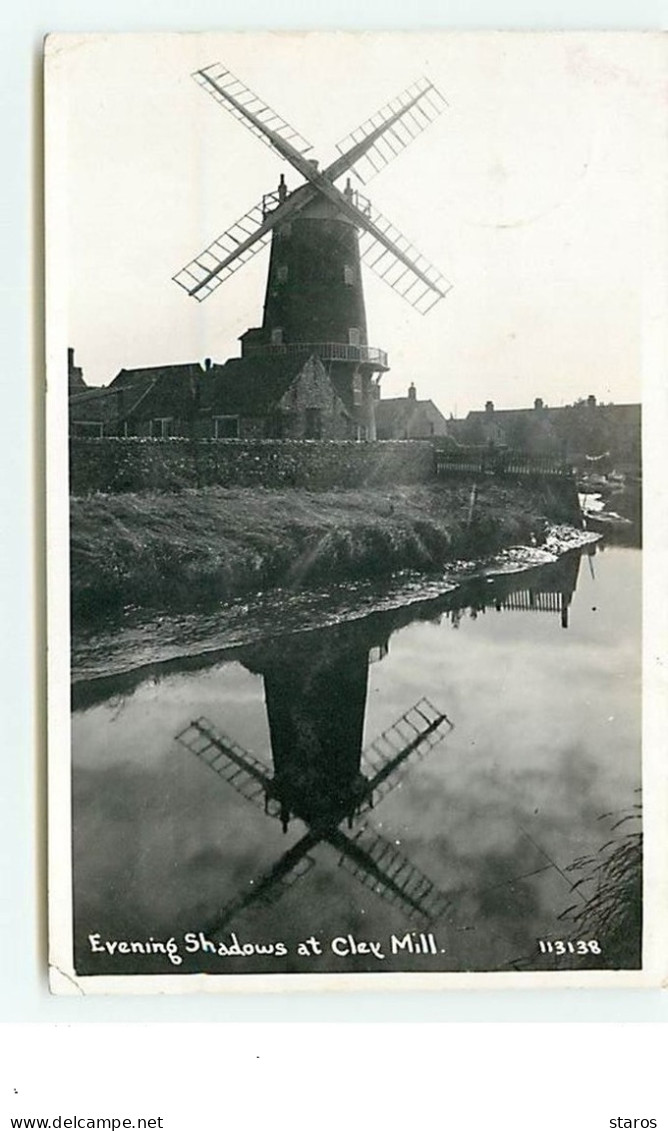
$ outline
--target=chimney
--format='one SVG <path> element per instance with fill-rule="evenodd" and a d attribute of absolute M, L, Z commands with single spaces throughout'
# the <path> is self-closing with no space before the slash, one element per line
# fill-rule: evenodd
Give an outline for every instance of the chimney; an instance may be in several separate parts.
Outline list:
<path fill-rule="evenodd" d="M 212 366 L 212 359 L 208 357 L 204 359 L 204 370 L 205 372 L 209 372 L 211 370 Z"/>
<path fill-rule="evenodd" d="M 494 403 L 489 399 L 485 404 L 485 412 L 489 415 L 493 414 L 494 410 Z"/>
<path fill-rule="evenodd" d="M 534 399 L 534 410 L 539 411 L 544 408 L 544 402 L 542 398 L 538 397 Z"/>
<path fill-rule="evenodd" d="M 408 399 L 415 401 L 416 399 L 416 389 L 415 385 L 412 381 L 408 389 Z"/>
<path fill-rule="evenodd" d="M 81 367 L 75 364 L 75 351 L 73 347 L 68 347 L 68 386 L 71 392 L 87 387 L 83 377 L 83 372 Z"/>
<path fill-rule="evenodd" d="M 594 408 L 597 404 L 597 400 L 595 396 L 590 394 L 587 398 L 587 404 L 589 408 Z"/>

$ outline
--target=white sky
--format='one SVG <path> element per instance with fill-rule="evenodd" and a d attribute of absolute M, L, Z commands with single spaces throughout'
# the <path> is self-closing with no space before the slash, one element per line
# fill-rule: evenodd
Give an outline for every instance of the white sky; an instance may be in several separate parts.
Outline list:
<path fill-rule="evenodd" d="M 381 379 L 384 396 L 403 395 L 410 380 L 446 414 L 462 415 L 491 398 L 499 408 L 530 405 L 538 395 L 554 406 L 588 394 L 620 403 L 639 399 L 658 239 L 663 231 L 656 193 L 664 173 L 664 79 L 660 37 L 640 34 L 435 33 L 431 34 L 276 34 L 61 37 L 52 44 L 50 84 L 66 90 L 66 138 L 47 171 L 47 185 L 65 175 L 67 267 L 61 277 L 69 292 L 68 339 L 89 383 L 106 384 L 124 367 L 237 356 L 239 333 L 261 322 L 268 249 L 262 252 L 200 305 L 172 281 L 173 274 L 276 185 L 281 171 L 293 188 L 300 177 L 201 90 L 189 75 L 195 69 L 220 60 L 309 140 L 323 166 L 336 155 L 333 144 L 424 73 L 448 99 L 449 109 L 362 191 L 454 285 L 446 299 L 422 317 L 367 269 L 365 279 L 369 342 L 388 351 L 392 370 Z"/>

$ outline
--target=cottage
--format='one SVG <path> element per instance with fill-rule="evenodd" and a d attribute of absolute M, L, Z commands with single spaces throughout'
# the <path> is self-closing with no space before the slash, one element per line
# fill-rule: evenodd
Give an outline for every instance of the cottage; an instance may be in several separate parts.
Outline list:
<path fill-rule="evenodd" d="M 492 401 L 487 401 L 484 410 L 471 411 L 464 421 L 458 421 L 455 431 L 458 441 L 469 444 L 487 444 L 504 445 L 538 455 L 552 455 L 567 459 L 574 464 L 584 464 L 587 458 L 609 455 L 616 467 L 634 470 L 639 469 L 641 454 L 641 404 L 600 404 L 592 395 L 570 406 L 548 407 L 540 397 L 535 399 L 533 408 L 502 410 L 496 409 Z"/>
<path fill-rule="evenodd" d="M 127 370 L 123 368 L 109 386 L 93 388 L 70 396 L 70 430 L 72 435 L 93 437 L 133 435 L 150 435 L 163 436 L 185 434 L 184 428 L 191 416 L 196 373 L 201 371 L 200 366 L 191 364 Z"/>
<path fill-rule="evenodd" d="M 229 360 L 224 366 L 212 368 L 201 387 L 197 435 L 221 438 L 334 439 L 355 439 L 356 435 L 353 416 L 335 388 L 321 359 L 317 356 L 288 355 L 270 358 L 246 357 Z"/>
<path fill-rule="evenodd" d="M 375 406 L 376 434 L 378 439 L 387 440 L 412 439 L 426 439 L 436 436 L 445 436 L 448 431 L 448 422 L 431 400 L 418 400 L 415 383 L 411 383 L 406 397 L 378 399 Z"/>
<path fill-rule="evenodd" d="M 233 359 L 222 365 L 206 362 L 121 370 L 108 387 L 74 395 L 69 399 L 72 435 L 103 436 L 140 436 L 164 439 L 180 436 L 219 439 L 255 438 L 324 439 L 358 439 L 358 427 L 353 414 L 336 390 L 320 357 L 288 355 L 269 359 L 248 357 Z"/>

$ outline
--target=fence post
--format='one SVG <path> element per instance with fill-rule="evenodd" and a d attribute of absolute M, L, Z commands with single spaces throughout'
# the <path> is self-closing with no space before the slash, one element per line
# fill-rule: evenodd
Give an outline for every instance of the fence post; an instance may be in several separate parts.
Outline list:
<path fill-rule="evenodd" d="M 474 481 L 470 494 L 467 521 L 467 529 L 470 528 L 473 516 L 473 513 L 477 498 L 477 485 Z"/>

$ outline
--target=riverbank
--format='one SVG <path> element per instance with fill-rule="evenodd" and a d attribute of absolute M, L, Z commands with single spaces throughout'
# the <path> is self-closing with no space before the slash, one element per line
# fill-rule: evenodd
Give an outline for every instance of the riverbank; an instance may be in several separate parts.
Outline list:
<path fill-rule="evenodd" d="M 549 523 L 573 521 L 572 503 L 560 484 L 482 481 L 473 493 L 472 484 L 461 481 L 380 489 L 368 488 L 315 492 L 299 489 L 224 488 L 188 489 L 177 493 L 101 494 L 71 499 L 71 582 L 72 618 L 74 627 L 117 621 L 136 610 L 182 612 L 210 609 L 231 600 L 277 588 L 297 590 L 356 580 L 387 578 L 405 569 L 432 573 L 452 561 L 479 559 L 511 545 L 542 545 Z"/>
<path fill-rule="evenodd" d="M 382 580 L 365 580 L 332 584 L 325 588 L 295 591 L 276 589 L 254 595 L 252 601 L 240 597 L 207 612 L 164 614 L 147 611 L 130 613 L 121 622 L 79 630 L 73 635 L 71 665 L 74 704 L 83 705 L 97 701 L 109 686 L 129 690 L 150 671 L 157 677 L 175 667 L 195 669 L 235 655 L 239 648 L 270 640 L 285 639 L 336 626 L 345 631 L 371 619 L 387 636 L 412 620 L 431 620 L 460 609 L 476 610 L 502 603 L 516 589 L 545 586 L 551 592 L 568 592 L 581 553 L 593 554 L 600 535 L 563 525 L 550 527 L 543 546 L 513 546 L 476 561 L 457 561 L 431 574 L 404 571 Z"/>

